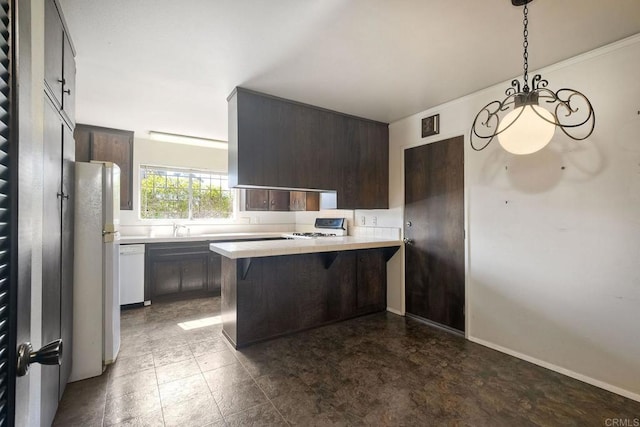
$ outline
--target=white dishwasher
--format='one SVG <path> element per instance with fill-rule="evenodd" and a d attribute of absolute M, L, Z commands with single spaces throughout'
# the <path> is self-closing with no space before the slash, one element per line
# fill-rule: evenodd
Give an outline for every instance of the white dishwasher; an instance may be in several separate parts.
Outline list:
<path fill-rule="evenodd" d="M 145 244 L 120 244 L 120 305 L 139 304 L 144 303 L 144 274 Z"/>

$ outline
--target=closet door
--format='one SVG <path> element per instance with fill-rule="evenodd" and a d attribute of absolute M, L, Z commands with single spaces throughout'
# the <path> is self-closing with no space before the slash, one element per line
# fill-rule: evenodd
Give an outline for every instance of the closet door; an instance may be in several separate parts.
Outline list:
<path fill-rule="evenodd" d="M 61 327 L 61 336 L 66 351 L 63 351 L 62 362 L 60 374 L 59 395 L 62 396 L 71 371 L 72 356 L 73 298 L 73 271 L 74 249 L 73 245 L 74 237 L 74 199 L 75 143 L 72 130 L 63 124 L 62 137 L 62 192 L 61 257 L 61 317 L 60 321 Z"/>
<path fill-rule="evenodd" d="M 61 261 L 62 251 L 61 244 L 62 208 L 62 149 L 62 124 L 57 111 L 47 100 L 44 111 L 43 208 L 43 236 L 42 259 L 43 274 L 42 305 L 42 343 L 45 344 L 62 337 L 61 324 Z M 60 388 L 60 365 L 43 365 L 41 369 L 42 375 L 42 396 L 41 415 L 43 425 L 48 425 L 52 422 L 57 408 Z M 63 340 L 63 354 L 69 352 L 71 348 Z"/>

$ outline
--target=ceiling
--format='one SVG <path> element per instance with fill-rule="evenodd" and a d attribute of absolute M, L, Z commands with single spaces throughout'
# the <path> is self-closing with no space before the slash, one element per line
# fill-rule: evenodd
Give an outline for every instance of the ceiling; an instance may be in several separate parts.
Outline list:
<path fill-rule="evenodd" d="M 227 97 L 236 85 L 358 116 L 390 122 L 520 75 L 522 67 L 522 7 L 512 7 L 509 0 L 231 0 L 59 0 L 76 50 L 77 78 L 77 122 L 133 130 L 143 137 L 151 130 L 227 140 Z M 529 7 L 529 68 L 539 68 L 640 32 L 640 0 L 535 0 Z"/>

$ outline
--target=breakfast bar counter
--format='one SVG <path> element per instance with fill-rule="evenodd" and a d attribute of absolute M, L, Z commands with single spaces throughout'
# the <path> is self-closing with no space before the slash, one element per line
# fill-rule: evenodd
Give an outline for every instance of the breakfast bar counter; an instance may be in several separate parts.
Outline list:
<path fill-rule="evenodd" d="M 219 242 L 209 244 L 210 250 L 231 259 L 258 257 L 263 257 L 309 253 L 327 252 L 390 247 L 399 247 L 402 242 L 398 240 L 370 237 L 342 236 L 311 239 L 260 240 L 235 242 Z"/>
<path fill-rule="evenodd" d="M 299 331 L 386 309 L 386 263 L 401 246 L 401 241 L 370 237 L 340 236 L 309 239 L 210 243 L 210 250 L 222 255 L 221 313 L 224 335 L 236 348 Z"/>

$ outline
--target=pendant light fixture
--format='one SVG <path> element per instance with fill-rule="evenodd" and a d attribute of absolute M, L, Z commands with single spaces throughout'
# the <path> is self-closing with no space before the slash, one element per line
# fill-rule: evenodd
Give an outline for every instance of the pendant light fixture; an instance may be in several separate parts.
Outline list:
<path fill-rule="evenodd" d="M 506 98 L 501 101 L 492 101 L 480 110 L 473 123 L 470 136 L 471 145 L 474 150 L 480 151 L 487 147 L 497 135 L 501 146 L 508 152 L 519 155 L 535 153 L 545 147 L 553 137 L 556 127 L 560 128 L 566 135 L 575 140 L 584 140 L 592 134 L 595 124 L 595 114 L 588 98 L 582 93 L 572 89 L 562 88 L 555 92 L 547 89 L 548 81 L 543 79 L 539 73 L 532 78 L 530 87 L 528 80 L 528 3 L 533 0 L 511 0 L 514 6 L 523 6 L 523 36 L 524 60 L 523 86 L 517 78 L 511 82 L 511 87 L 505 91 Z"/>

